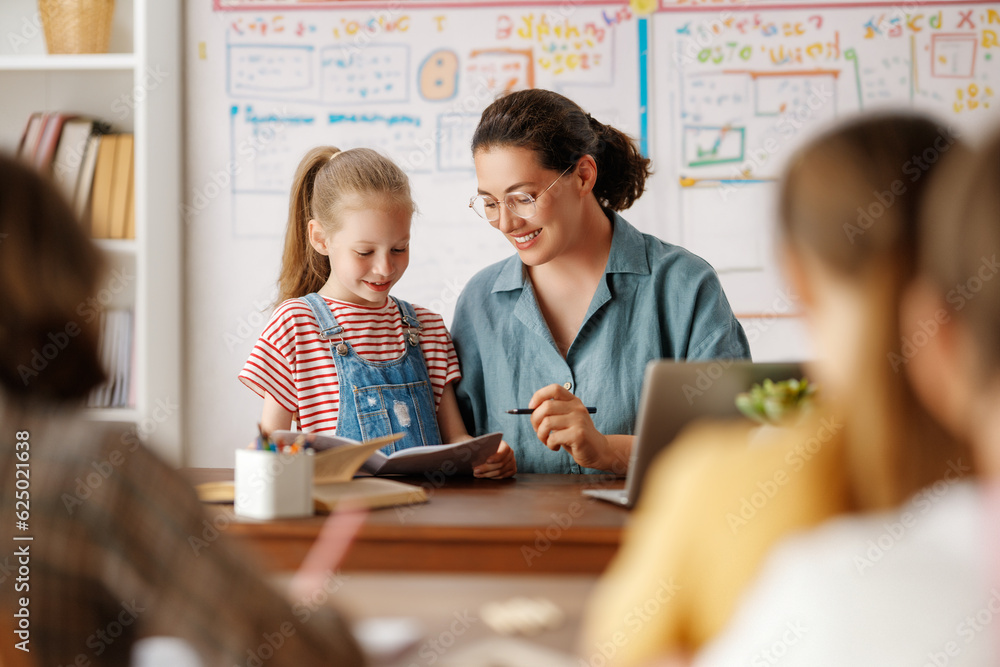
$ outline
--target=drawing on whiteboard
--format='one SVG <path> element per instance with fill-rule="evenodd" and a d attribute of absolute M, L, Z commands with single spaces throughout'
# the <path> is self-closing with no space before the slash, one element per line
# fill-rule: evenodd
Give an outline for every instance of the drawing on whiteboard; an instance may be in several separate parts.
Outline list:
<path fill-rule="evenodd" d="M 345 54 L 341 47 L 325 47 L 321 53 L 321 98 L 324 103 L 343 105 L 373 103 L 407 102 L 409 98 L 409 47 L 405 45 L 387 44 L 370 44 L 365 49 Z"/>
<path fill-rule="evenodd" d="M 955 112 L 960 113 L 967 110 L 972 111 L 978 108 L 989 109 L 994 96 L 994 92 L 991 86 L 987 85 L 981 88 L 975 84 L 970 84 L 965 88 L 959 88 L 956 90 L 955 99 L 953 106 Z"/>
<path fill-rule="evenodd" d="M 617 99 L 611 110 L 633 124 L 638 116 L 637 98 L 606 94 L 615 89 L 616 29 L 636 29 L 630 7 L 580 6 L 568 13 L 556 7 L 524 10 L 512 2 L 500 7 L 473 12 L 452 12 L 441 9 L 330 10 L 284 15 L 263 10 L 228 11 L 222 25 L 227 46 L 225 106 L 239 111 L 229 114 L 231 159 L 240 167 L 231 179 L 233 233 L 239 237 L 278 236 L 291 177 L 301 153 L 320 142 L 346 149 L 363 145 L 382 151 L 408 171 L 416 190 L 475 177 L 469 146 L 481 110 L 499 94 L 540 85 L 557 89 L 569 86 L 594 90 L 595 100 Z M 244 164 L 236 154 L 244 144 L 260 134 L 261 125 L 251 121 L 253 116 L 309 118 L 309 122 L 281 123 L 280 131 Z M 467 213 L 459 207 L 449 217 Z"/>
<path fill-rule="evenodd" d="M 534 87 L 535 77 L 533 53 L 530 49 L 482 49 L 470 51 L 469 63 L 466 69 L 469 79 L 482 81 L 495 96 L 515 91 Z"/>
<path fill-rule="evenodd" d="M 779 116 L 799 107 L 819 90 L 836 90 L 836 80 L 840 73 L 840 70 L 809 70 L 811 71 L 748 72 L 754 84 L 755 115 L 760 116 Z M 836 96 L 832 95 L 830 100 L 834 105 L 832 112 L 836 115 Z"/>
<path fill-rule="evenodd" d="M 315 83 L 315 76 L 313 68 L 313 46 L 293 46 L 262 44 L 242 44 L 228 46 L 228 91 L 231 96 L 250 96 L 273 97 L 303 92 L 310 96 Z"/>
<path fill-rule="evenodd" d="M 698 123 L 723 125 L 730 121 L 751 115 L 753 111 L 751 92 L 751 79 L 741 74 L 733 74 L 726 72 L 693 72 L 682 76 L 681 81 L 683 92 L 680 116 L 683 120 Z"/>
<path fill-rule="evenodd" d="M 470 148 L 473 134 L 480 118 L 480 114 L 446 113 L 438 116 L 438 135 L 439 139 L 437 155 L 438 155 L 437 168 L 441 171 L 463 170 L 469 172 L 475 171 Z"/>
<path fill-rule="evenodd" d="M 509 40 L 531 47 L 535 54 L 534 63 L 539 69 L 555 77 L 562 83 L 577 83 L 585 85 L 610 85 L 613 81 L 612 54 L 614 50 L 614 31 L 606 25 L 607 19 L 595 20 L 575 20 L 576 13 L 570 16 L 561 16 L 556 12 L 542 12 L 538 13 L 532 12 L 513 18 L 508 15 L 499 15 L 495 32 L 497 40 L 503 43 Z"/>
<path fill-rule="evenodd" d="M 420 94 L 425 100 L 434 101 L 440 101 L 454 98 L 457 93 L 459 65 L 458 56 L 451 49 L 442 49 L 433 52 L 427 56 L 420 66 L 418 77 Z"/>
<path fill-rule="evenodd" d="M 959 34 L 934 34 L 931 39 L 931 76 L 939 78 L 974 78 L 978 40 L 975 35 Z"/>
<path fill-rule="evenodd" d="M 684 131 L 684 141 L 683 146 L 684 160 L 686 167 L 694 167 L 723 164 L 743 161 L 745 148 L 745 128 L 732 126 L 685 126 Z"/>

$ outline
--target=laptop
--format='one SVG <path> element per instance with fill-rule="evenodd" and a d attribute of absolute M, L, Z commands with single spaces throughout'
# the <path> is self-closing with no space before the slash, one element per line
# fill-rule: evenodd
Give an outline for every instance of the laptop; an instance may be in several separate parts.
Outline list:
<path fill-rule="evenodd" d="M 800 363 L 755 363 L 747 361 L 719 360 L 707 362 L 688 362 L 668 360 L 652 360 L 645 370 L 635 433 L 624 489 L 585 489 L 583 494 L 632 509 L 640 496 L 646 472 L 658 454 L 675 439 L 685 426 L 698 419 L 707 418 L 725 419 L 742 416 L 735 404 L 735 397 L 766 379 L 777 381 L 803 377 L 804 371 Z"/>

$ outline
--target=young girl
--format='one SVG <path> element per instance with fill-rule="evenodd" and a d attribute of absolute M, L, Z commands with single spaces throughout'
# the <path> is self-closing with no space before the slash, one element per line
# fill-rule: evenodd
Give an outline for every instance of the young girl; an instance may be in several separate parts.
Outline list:
<path fill-rule="evenodd" d="M 782 429 L 767 441 L 748 448 L 750 428 L 740 423 L 694 425 L 677 439 L 647 473 L 643 496 L 630 519 L 630 531 L 591 599 L 584 621 L 584 652 L 616 652 L 605 664 L 622 666 L 643 665 L 660 655 L 695 651 L 719 632 L 730 619 L 739 598 L 773 546 L 786 535 L 816 526 L 834 516 L 898 508 L 927 486 L 947 483 L 968 471 L 968 449 L 942 429 L 918 400 L 905 374 L 893 368 L 890 355 L 899 353 L 901 327 L 897 311 L 901 296 L 914 277 L 917 251 L 917 213 L 929 175 L 912 179 L 907 170 L 915 156 L 954 150 L 958 139 L 925 117 L 902 113 L 857 118 L 813 139 L 791 158 L 781 184 L 778 223 L 779 254 L 818 353 L 809 365 L 808 377 L 822 387 L 816 413 L 799 427 Z M 891 664 L 899 661 L 807 659 L 787 664 Z M 783 627 L 776 635 L 758 634 L 757 655 L 789 629 Z M 744 656 L 717 664 L 757 664 L 759 660 Z M 878 219 L 860 230 L 859 210 Z M 865 603 L 857 603 L 856 617 L 867 619 Z M 886 191 L 896 197 L 892 204 L 878 204 Z M 821 633 L 811 623 L 807 633 Z"/>
<path fill-rule="evenodd" d="M 382 450 L 386 453 L 410 447 L 468 439 L 451 383 L 461 377 L 457 357 L 441 316 L 388 295 L 391 288 L 402 276 L 408 265 L 411 218 L 415 208 L 406 175 L 393 162 L 373 150 L 361 148 L 342 151 L 333 147 L 317 147 L 304 156 L 294 178 L 279 286 L 279 304 L 240 374 L 241 381 L 264 398 L 261 424 L 265 432 L 290 428 L 293 417 L 302 430 L 315 433 L 334 432 L 339 436 L 359 440 L 403 432 L 405 437 Z M 514 475 L 516 466 L 512 450 L 503 442 L 497 453 L 474 471 L 477 476 L 498 478 Z"/>
<path fill-rule="evenodd" d="M 921 490 L 892 512 L 844 517 L 786 540 L 771 553 L 726 631 L 696 659 L 696 666 L 759 664 L 762 647 L 772 647 L 793 622 L 800 631 L 789 634 L 779 657 L 786 665 L 1000 665 L 1000 631 L 995 620 L 998 579 L 991 580 L 991 568 L 996 568 L 997 515 L 988 512 L 989 485 L 945 474 L 947 478 Z M 1000 286 L 994 278 L 1000 242 L 1000 135 L 978 141 L 977 155 L 958 144 L 949 148 L 929 176 L 928 190 L 921 197 L 917 275 L 903 294 L 899 310 L 900 332 L 893 355 L 882 363 L 907 375 L 920 402 L 955 436 L 972 444 L 980 472 L 997 479 L 996 457 L 1000 431 Z M 953 471 L 969 465 L 969 459 L 953 458 L 947 464 Z"/>

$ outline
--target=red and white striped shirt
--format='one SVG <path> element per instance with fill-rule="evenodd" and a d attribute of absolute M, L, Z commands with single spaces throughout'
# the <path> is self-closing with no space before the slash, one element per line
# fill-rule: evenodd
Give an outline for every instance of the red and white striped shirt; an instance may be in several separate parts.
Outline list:
<path fill-rule="evenodd" d="M 330 342 L 321 339 L 317 320 L 308 305 L 300 299 L 290 299 L 278 306 L 254 347 L 239 376 L 240 380 L 262 397 L 266 391 L 285 409 L 298 415 L 299 429 L 309 432 L 332 432 L 336 429 L 339 400 L 339 387 L 337 371 L 330 348 Z M 405 346 L 403 321 L 396 303 L 391 298 L 381 307 L 365 307 L 324 297 L 339 325 L 344 327 L 343 337 L 363 359 L 371 361 L 391 361 L 402 356 Z M 420 343 L 437 405 L 446 384 L 461 377 L 457 356 L 449 333 L 440 315 L 414 305 L 421 327 Z"/>

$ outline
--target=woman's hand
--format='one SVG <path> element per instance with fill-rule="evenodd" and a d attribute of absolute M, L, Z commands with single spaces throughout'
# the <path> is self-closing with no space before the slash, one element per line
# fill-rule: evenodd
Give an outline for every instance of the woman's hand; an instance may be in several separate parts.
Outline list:
<path fill-rule="evenodd" d="M 510 447 L 505 441 L 501 441 L 499 446 L 497 452 L 492 455 L 482 464 L 474 468 L 473 473 L 475 477 L 497 479 L 510 477 L 517 473 L 517 465 L 513 450 Z"/>
<path fill-rule="evenodd" d="M 579 465 L 590 468 L 609 470 L 612 453 L 608 438 L 596 429 L 586 407 L 580 399 L 558 384 L 551 384 L 537 391 L 529 402 L 528 407 L 532 409 L 531 422 L 540 440 L 545 446 L 554 451 L 565 448 Z"/>

